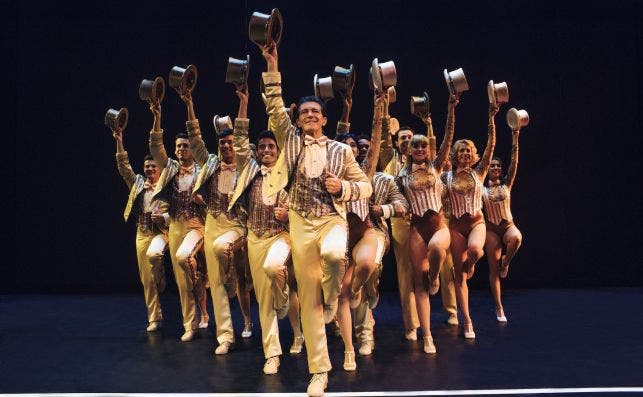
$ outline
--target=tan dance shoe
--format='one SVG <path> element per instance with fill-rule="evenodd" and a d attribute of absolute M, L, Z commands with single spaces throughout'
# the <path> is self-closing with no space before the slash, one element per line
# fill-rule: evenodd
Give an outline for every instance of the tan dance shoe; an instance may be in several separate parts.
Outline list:
<path fill-rule="evenodd" d="M 323 372 L 321 373 L 315 373 L 312 377 L 307 389 L 307 393 L 309 397 L 319 397 L 323 396 L 324 392 L 327 387 L 328 381 L 328 372 Z"/>
<path fill-rule="evenodd" d="M 242 338 L 250 338 L 252 335 L 252 323 L 245 323 L 244 326 L 244 328 L 241 334 Z"/>
<path fill-rule="evenodd" d="M 279 356 L 275 356 L 268 358 L 265 363 L 263 369 L 264 374 L 270 375 L 279 373 L 278 372 L 278 370 L 280 365 L 280 361 Z"/>
<path fill-rule="evenodd" d="M 345 351 L 345 356 L 344 360 L 343 367 L 345 371 L 355 371 L 357 367 L 357 365 L 355 359 L 355 354 L 354 350 L 350 351 Z"/>
<path fill-rule="evenodd" d="M 193 340 L 195 336 L 195 334 L 194 330 L 187 330 L 189 331 L 185 331 L 185 333 L 181 336 L 180 340 L 184 342 L 187 342 Z"/>
<path fill-rule="evenodd" d="M 417 330 L 415 329 L 410 329 L 405 331 L 405 339 L 407 340 L 416 341 L 417 339 Z"/>
<path fill-rule="evenodd" d="M 153 332 L 158 331 L 158 330 L 160 327 L 160 322 L 158 321 L 153 321 L 151 322 L 150 322 L 147 328 L 146 327 L 147 332 Z"/>
<path fill-rule="evenodd" d="M 447 324 L 454 326 L 460 325 L 459 324 L 459 322 L 457 314 L 453 313 L 451 313 L 448 315 Z"/>
<path fill-rule="evenodd" d="M 224 355 L 228 353 L 231 349 L 232 347 L 232 342 L 224 341 L 216 348 L 214 353 L 217 355 Z"/>
<path fill-rule="evenodd" d="M 290 354 L 297 354 L 301 353 L 303 347 L 304 341 L 304 337 L 305 336 L 302 335 L 295 337 L 291 346 L 290 350 Z"/>
<path fill-rule="evenodd" d="M 423 348 L 425 353 L 430 354 L 435 354 L 437 351 L 435 346 L 431 335 L 427 335 L 429 336 L 424 336 L 424 344 Z"/>
<path fill-rule="evenodd" d="M 463 326 L 463 334 L 465 339 L 475 339 L 475 333 L 473 329 L 473 324 L 471 323 L 465 323 Z"/>
<path fill-rule="evenodd" d="M 371 355 L 374 349 L 374 345 L 375 345 L 374 341 L 370 340 L 365 340 L 364 342 L 363 340 L 358 351 L 359 355 L 366 356 Z"/>

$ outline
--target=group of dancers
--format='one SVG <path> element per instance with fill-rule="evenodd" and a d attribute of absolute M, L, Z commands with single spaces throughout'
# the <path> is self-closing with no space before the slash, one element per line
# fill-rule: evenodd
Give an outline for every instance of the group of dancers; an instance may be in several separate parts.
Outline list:
<path fill-rule="evenodd" d="M 158 331 L 162 318 L 159 294 L 165 286 L 163 255 L 168 249 L 180 299 L 184 330 L 181 341 L 192 341 L 198 328 L 208 328 L 207 288 L 211 294 L 217 343 L 215 354 L 226 354 L 234 347 L 235 339 L 229 301 L 236 295 L 245 321 L 242 337 L 251 337 L 250 292 L 253 288 L 258 306 L 266 374 L 278 373 L 282 351 L 277 321 L 288 316 L 294 333 L 290 354 L 300 353 L 305 344 L 311 378 L 308 395 L 322 396 L 327 386 L 330 364 L 325 325 L 336 320 L 345 348 L 343 368 L 347 371 L 357 370 L 352 332 L 359 342 L 358 354 L 370 355 L 375 347 L 373 310 L 379 302 L 378 286 L 384 254 L 393 243 L 406 340 L 417 340 L 420 327 L 424 352 L 437 353 L 430 327 L 430 296 L 441 290 L 449 325 L 461 324 L 464 338 L 476 338 L 469 310 L 467 280 L 474 275 L 475 265 L 486 250 L 489 267 L 489 276 L 498 322 L 507 322 L 501 300 L 500 278 L 505 277 L 523 238 L 513 222 L 509 198 L 517 170 L 520 123 L 512 132 L 512 153 L 506 176 L 500 159 L 493 156 L 496 139 L 495 117 L 499 109 L 499 102 L 489 104 L 487 144 L 481 157 L 470 139 L 454 141 L 455 113 L 461 93 L 450 89 L 446 125 L 442 142 L 438 150 L 429 112 L 421 114 L 428 133 L 422 134 L 400 125 L 389 114 L 390 94 L 386 89 L 374 90 L 371 136 L 354 134 L 350 127 L 351 92 L 343 92 L 343 115 L 338 123 L 335 140 L 323 134 L 327 122 L 325 102 L 317 96 L 302 96 L 291 113 L 283 102 L 277 45 L 269 39 L 261 48 L 267 69 L 262 75 L 268 127 L 249 142 L 248 84 L 236 86 L 239 108 L 233 126 L 215 119 L 218 154 L 207 152 L 190 89 L 177 89 L 187 109 L 186 132 L 174 136 L 174 159 L 165 150 L 160 97 L 149 100 L 153 123 L 149 136 L 150 154 L 144 158 L 144 175 L 134 174 L 123 144 L 123 124 L 110 124 L 116 144 L 116 164 L 130 191 L 124 215 L 126 220 L 133 214 L 137 216 L 136 251 L 151 332 Z"/>

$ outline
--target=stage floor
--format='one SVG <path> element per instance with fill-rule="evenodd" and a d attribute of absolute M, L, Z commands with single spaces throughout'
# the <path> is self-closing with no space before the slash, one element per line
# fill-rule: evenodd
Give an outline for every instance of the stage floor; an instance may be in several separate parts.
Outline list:
<path fill-rule="evenodd" d="M 555 388 L 557 395 L 577 395 L 578 390 L 557 388 L 584 388 L 643 387 L 643 288 L 589 290 L 515 290 L 505 292 L 504 301 L 508 322 L 505 326 L 496 322 L 490 293 L 485 290 L 471 291 L 471 310 L 477 337 L 474 341 L 464 340 L 459 329 L 446 324 L 439 297 L 432 299 L 432 331 L 438 353 L 432 356 L 423 353 L 421 343 L 404 340 L 398 296 L 391 293 L 385 294 L 376 310 L 376 349 L 371 357 L 357 357 L 358 370 L 351 373 L 342 370 L 343 346 L 340 338 L 328 333 L 329 349 L 334 370 L 329 375 L 329 395 L 353 395 L 359 392 L 385 392 L 389 395 L 417 391 L 416 395 L 430 395 L 425 391 L 445 391 L 455 395 L 458 391 L 485 394 L 484 390 L 508 390 L 509 394 L 522 395 L 517 389 Z M 280 322 L 283 354 L 279 374 L 270 376 L 262 374 L 263 359 L 256 303 L 253 298 L 254 333 L 250 339 L 240 338 L 241 318 L 236 300 L 231 301 L 237 341 L 235 349 L 227 356 L 214 356 L 215 341 L 213 319 L 208 330 L 200 330 L 198 339 L 188 343 L 178 341 L 181 334 L 178 297 L 167 292 L 162 298 L 165 321 L 160 332 L 148 335 L 142 294 L 104 295 L 0 295 L 0 393 L 299 393 L 303 396 L 309 379 L 305 351 L 298 355 L 288 354 L 292 333 L 287 319 Z M 618 395 L 635 394 L 635 389 Z"/>

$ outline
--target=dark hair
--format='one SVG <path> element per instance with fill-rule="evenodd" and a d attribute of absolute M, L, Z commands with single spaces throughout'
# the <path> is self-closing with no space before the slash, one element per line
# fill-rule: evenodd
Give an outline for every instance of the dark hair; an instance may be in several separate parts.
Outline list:
<path fill-rule="evenodd" d="M 411 131 L 412 135 L 412 136 L 417 134 L 415 132 L 411 127 L 407 126 L 401 126 L 398 130 L 394 132 L 393 137 L 393 147 L 399 151 L 399 149 L 397 146 L 398 133 L 403 130 L 407 130 Z"/>
<path fill-rule="evenodd" d="M 275 144 L 278 148 L 277 140 L 273 132 L 268 130 L 266 130 L 259 133 L 256 140 L 258 146 L 260 140 L 265 138 L 270 139 L 272 139 L 275 143 Z"/>
<path fill-rule="evenodd" d="M 233 134 L 233 130 L 228 128 L 221 130 L 216 134 L 216 136 L 217 140 L 218 140 Z"/>
<path fill-rule="evenodd" d="M 147 161 L 154 161 L 154 159 L 152 155 L 148 153 L 144 158 L 144 162 Z"/>
<path fill-rule="evenodd" d="M 364 140 L 370 141 L 371 140 L 371 136 L 370 138 L 369 136 L 364 134 L 359 134 L 361 135 L 358 135 L 356 140 L 358 143 L 358 141 L 363 139 Z"/>
<path fill-rule="evenodd" d="M 299 109 L 302 104 L 308 102 L 314 102 L 319 104 L 321 108 L 322 115 L 325 117 L 327 116 L 325 103 L 319 97 L 315 96 L 306 96 L 299 98 L 299 99 L 297 103 L 297 117 L 298 115 Z"/>
<path fill-rule="evenodd" d="M 179 139 L 189 139 L 188 135 L 185 133 L 179 133 L 175 135 L 175 141 Z"/>
<path fill-rule="evenodd" d="M 498 161 L 501 168 L 503 167 L 503 162 L 501 158 L 496 156 L 493 156 L 492 158 L 492 162 L 494 160 Z"/>
<path fill-rule="evenodd" d="M 335 140 L 339 142 L 345 143 L 346 140 L 350 138 L 351 139 L 353 139 L 357 144 L 357 140 L 354 134 L 353 134 L 349 132 L 348 133 L 344 133 L 340 134 L 335 137 Z"/>

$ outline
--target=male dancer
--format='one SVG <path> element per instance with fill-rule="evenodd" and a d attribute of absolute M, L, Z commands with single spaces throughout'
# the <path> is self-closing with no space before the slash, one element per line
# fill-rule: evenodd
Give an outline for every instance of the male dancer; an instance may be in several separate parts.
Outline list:
<path fill-rule="evenodd" d="M 154 124 L 150 134 L 149 145 L 151 154 L 156 162 L 162 169 L 161 174 L 154 190 L 154 198 L 165 198 L 169 203 L 169 246 L 172 265 L 180 297 L 184 330 L 181 341 L 191 341 L 194 337 L 199 324 L 196 312 L 196 300 L 195 293 L 204 291 L 204 279 L 197 270 L 196 252 L 202 247 L 204 224 L 200 206 L 191 199 L 192 189 L 198 173 L 200 169 L 194 161 L 186 134 L 177 134 L 175 140 L 175 153 L 177 160 L 168 157 L 163 142 L 163 131 L 161 127 L 161 109 L 160 104 L 153 104 L 149 107 L 154 115 Z M 162 261 L 162 256 L 157 253 L 150 257 L 151 261 Z"/>
<path fill-rule="evenodd" d="M 123 178 L 130 191 L 124 214 L 124 221 L 128 221 L 133 209 L 137 216 L 136 248 L 139 273 L 143 287 L 148 316 L 147 332 L 153 332 L 158 330 L 162 316 L 159 294 L 165 287 L 164 269 L 160 261 L 153 263 L 148 258 L 157 256 L 162 258 L 167 242 L 167 229 L 166 220 L 168 204 L 161 200 L 152 200 L 153 192 L 160 173 L 156 163 L 150 154 L 144 157 L 144 176 L 134 173 L 130 165 L 127 151 L 125 151 L 123 143 L 123 130 L 117 129 L 112 132 L 116 142 L 116 157 L 118 172 Z"/>
<path fill-rule="evenodd" d="M 331 369 L 324 324 L 331 321 L 337 310 L 339 292 L 344 274 L 347 243 L 347 230 L 345 202 L 370 197 L 372 189 L 367 177 L 361 170 L 348 146 L 328 139 L 322 131 L 327 122 L 323 101 L 316 97 L 303 97 L 298 102 L 297 128 L 292 124 L 285 110 L 281 93 L 281 76 L 278 70 L 278 55 L 275 43 L 270 43 L 263 47 L 263 55 L 267 63 L 267 72 L 263 74 L 263 81 L 266 88 L 267 112 L 274 120 L 276 141 L 283 150 L 269 178 L 268 187 L 265 191 L 268 195 L 276 194 L 290 183 L 289 200 L 289 221 L 291 235 L 297 236 L 297 243 L 292 246 L 293 261 L 301 304 L 303 330 L 306 341 L 309 370 L 313 375 L 307 391 L 310 396 L 322 396 L 327 385 L 327 372 Z"/>
<path fill-rule="evenodd" d="M 181 97 L 187 106 L 188 116 L 187 127 L 190 146 L 197 162 L 203 167 L 197 178 L 193 192 L 197 200 L 203 200 L 207 210 L 205 225 L 205 233 L 204 248 L 215 317 L 217 340 L 219 344 L 214 353 L 220 355 L 227 354 L 234 343 L 234 335 L 229 300 L 229 296 L 234 298 L 235 276 L 238 282 L 237 292 L 245 323 L 244 331 L 250 332 L 251 326 L 249 312 L 250 301 L 249 291 L 246 287 L 247 281 L 245 277 L 245 271 L 238 271 L 235 266 L 243 268 L 247 263 L 245 255 L 246 213 L 239 203 L 229 209 L 229 203 L 238 177 L 233 146 L 233 131 L 226 128 L 217 134 L 220 157 L 214 154 L 209 154 L 201 137 L 199 122 L 195 115 L 192 97 L 189 93 Z M 247 114 L 247 103 L 240 103 L 240 113 Z M 248 120 L 244 117 L 238 122 L 247 129 Z M 226 284 L 233 286 L 229 294 L 226 289 Z"/>

